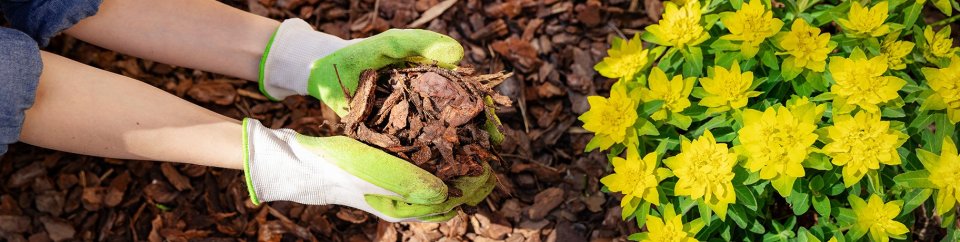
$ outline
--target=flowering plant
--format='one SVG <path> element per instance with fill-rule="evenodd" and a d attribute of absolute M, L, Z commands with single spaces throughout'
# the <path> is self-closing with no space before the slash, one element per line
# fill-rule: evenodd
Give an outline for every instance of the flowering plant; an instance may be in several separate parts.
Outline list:
<path fill-rule="evenodd" d="M 635 222 L 641 230 L 628 238 L 639 241 L 860 241 L 914 240 L 921 237 L 918 217 L 938 221 L 944 241 L 960 241 L 957 212 L 960 201 L 960 161 L 957 126 L 960 121 L 960 57 L 947 20 L 929 24 L 919 17 L 925 5 L 951 16 L 957 0 L 849 0 L 692 0 L 664 2 L 663 18 L 633 36 L 613 37 L 611 50 L 595 68 L 602 76 L 617 80 L 609 88 L 609 95 L 588 97 L 590 109 L 580 117 L 584 129 L 595 134 L 585 149 L 607 153 L 610 174 L 600 180 L 606 191 L 621 198 L 622 219 Z"/>

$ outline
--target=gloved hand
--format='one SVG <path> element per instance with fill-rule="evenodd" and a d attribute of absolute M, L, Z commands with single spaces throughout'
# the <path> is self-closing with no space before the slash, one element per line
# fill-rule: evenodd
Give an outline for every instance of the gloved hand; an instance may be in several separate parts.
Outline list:
<path fill-rule="evenodd" d="M 392 29 L 365 39 L 344 40 L 334 36 L 313 30 L 307 23 L 300 19 L 288 19 L 282 23 L 268 45 L 260 66 L 260 91 L 273 100 L 279 100 L 291 95 L 310 95 L 319 99 L 342 117 L 346 115 L 349 104 L 344 94 L 344 88 L 352 95 L 356 90 L 360 74 L 367 69 L 379 69 L 388 65 L 405 61 L 432 63 L 451 68 L 457 64 L 463 56 L 463 47 L 455 40 L 447 36 L 430 31 L 415 29 Z"/>
<path fill-rule="evenodd" d="M 310 137 L 301 135 L 289 129 L 272 130 L 252 119 L 245 119 L 243 123 L 244 163 L 244 172 L 247 185 L 253 203 L 282 200 L 315 205 L 331 204 L 344 205 L 363 210 L 391 222 L 410 221 L 443 222 L 457 215 L 456 207 L 462 204 L 477 205 L 494 189 L 495 181 L 489 166 L 484 163 L 484 174 L 474 177 L 464 177 L 454 182 L 454 186 L 463 191 L 463 196 L 447 199 L 447 185 L 430 173 L 412 164 L 355 140 L 344 136 L 324 137 Z"/>

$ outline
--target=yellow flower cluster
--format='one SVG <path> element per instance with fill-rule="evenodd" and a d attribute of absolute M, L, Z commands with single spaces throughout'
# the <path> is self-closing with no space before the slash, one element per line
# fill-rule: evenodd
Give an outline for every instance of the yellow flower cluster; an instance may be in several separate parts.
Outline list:
<path fill-rule="evenodd" d="M 805 176 L 802 163 L 814 149 L 813 145 L 818 137 L 814 132 L 817 128 L 816 124 L 821 118 L 827 105 L 817 105 L 802 99 L 790 107 L 771 107 L 762 112 L 750 108 L 743 112 L 744 127 L 739 130 L 740 147 L 736 147 L 747 157 L 744 167 L 753 172 L 759 172 L 761 179 L 771 180 L 773 187 L 784 197 L 790 196 L 795 179 Z"/>
<path fill-rule="evenodd" d="M 665 206 L 665 211 L 662 218 L 652 215 L 648 215 L 646 219 L 646 224 L 648 232 L 640 234 L 641 238 L 638 240 L 641 242 L 695 242 L 699 241 L 692 237 L 698 233 L 702 226 L 697 227 L 691 226 L 684 226 L 682 219 L 673 209 L 672 205 L 669 204 Z"/>
<path fill-rule="evenodd" d="M 710 38 L 709 33 L 705 31 L 702 25 L 700 24 L 702 15 L 699 1 L 687 1 L 681 8 L 671 2 L 665 3 L 665 11 L 660 21 L 656 24 L 648 26 L 644 29 L 656 38 L 651 41 L 664 46 L 672 46 L 680 48 L 687 46 L 696 46 Z"/>
<path fill-rule="evenodd" d="M 609 57 L 606 57 L 593 68 L 602 75 L 609 78 L 633 80 L 635 74 L 640 71 L 649 63 L 648 56 L 648 50 L 643 49 L 642 42 L 639 38 L 639 35 L 635 35 L 631 40 L 624 40 L 619 38 L 615 38 L 612 43 L 612 47 L 607 52 Z"/>
<path fill-rule="evenodd" d="M 941 153 L 939 156 L 928 151 L 920 149 L 916 150 L 919 159 L 925 168 L 930 174 L 928 179 L 934 186 L 937 190 L 937 195 L 935 196 L 936 214 L 943 215 L 954 208 L 960 200 L 960 155 L 954 142 L 948 137 L 942 141 Z"/>
<path fill-rule="evenodd" d="M 880 56 L 867 59 L 865 53 L 858 48 L 853 51 L 850 58 L 836 57 L 830 57 L 830 71 L 836 83 L 831 86 L 831 93 L 837 95 L 840 105 L 855 105 L 868 112 L 877 113 L 879 109 L 878 105 L 899 98 L 898 91 L 907 83 L 902 79 L 892 76 L 883 76 L 887 69 L 887 57 Z"/>
<path fill-rule="evenodd" d="M 659 67 L 654 67 L 651 71 L 648 80 L 648 87 L 642 88 L 640 94 L 641 98 L 644 102 L 659 101 L 664 101 L 664 105 L 650 117 L 657 121 L 667 119 L 668 114 L 673 114 L 681 112 L 691 104 L 688 98 L 693 88 L 695 78 L 684 78 L 680 75 L 676 75 L 669 80 L 664 72 Z"/>
<path fill-rule="evenodd" d="M 880 164 L 897 165 L 902 162 L 896 149 L 905 142 L 905 135 L 899 131 L 890 128 L 890 122 L 881 120 L 879 115 L 859 111 L 855 116 L 843 115 L 835 117 L 834 125 L 827 128 L 829 141 L 822 150 L 831 157 L 834 165 L 842 166 L 842 177 L 846 188 L 858 183 L 869 171 L 880 169 Z"/>
<path fill-rule="evenodd" d="M 825 68 L 828 55 L 835 47 L 835 44 L 831 44 L 830 39 L 830 33 L 821 33 L 820 29 L 809 25 L 801 18 L 794 21 L 791 27 L 791 31 L 786 33 L 784 37 L 780 40 L 779 44 L 790 56 L 784 60 L 784 65 L 793 66 L 797 68 L 805 68 L 815 72 L 823 72 Z"/>
<path fill-rule="evenodd" d="M 610 98 L 604 98 L 600 96 L 590 96 L 586 98 L 591 107 L 591 109 L 578 118 L 584 123 L 584 129 L 595 133 L 595 141 L 599 142 L 599 146 L 603 151 L 616 143 L 623 143 L 638 117 L 636 110 L 637 102 L 633 99 L 628 97 L 626 91 L 622 89 L 617 88 L 610 91 Z"/>
<path fill-rule="evenodd" d="M 953 41 L 950 37 L 951 31 L 951 27 L 947 26 L 934 33 L 932 26 L 927 26 L 924 30 L 924 38 L 927 44 L 927 47 L 924 52 L 924 56 L 928 61 L 939 64 L 941 59 L 947 59 L 955 55 L 958 49 L 958 48 L 953 47 Z"/>
<path fill-rule="evenodd" d="M 802 3 L 794 9 L 771 9 L 767 1 L 749 0 L 728 5 L 692 0 L 667 0 L 660 21 L 629 39 L 615 38 L 606 56 L 593 68 L 604 77 L 618 79 L 608 98 L 589 96 L 590 109 L 580 117 L 584 129 L 596 134 L 588 147 L 608 150 L 613 172 L 599 180 L 607 190 L 623 194 L 620 204 L 625 219 L 638 213 L 640 206 L 654 205 L 661 213 L 645 214 L 646 232 L 631 235 L 631 241 L 694 241 L 704 221 L 685 221 L 673 209 L 674 197 L 662 198 L 661 182 L 675 180 L 672 192 L 684 206 L 701 205 L 700 218 L 709 222 L 711 211 L 724 220 L 730 207 L 731 219 L 761 219 L 769 216 L 740 212 L 758 203 L 737 204 L 739 191 L 760 192 L 741 196 L 769 199 L 768 184 L 794 207 L 797 202 L 811 202 L 817 213 L 824 213 L 821 198 L 845 193 L 828 186 L 814 185 L 817 179 L 843 180 L 844 187 L 853 187 L 865 178 L 887 184 L 890 180 L 878 177 L 913 166 L 888 167 L 902 164 L 900 149 L 909 140 L 903 130 L 915 130 L 919 121 L 931 121 L 941 130 L 943 113 L 929 110 L 945 110 L 948 121 L 960 124 L 960 49 L 953 46 L 949 25 L 935 32 L 932 25 L 913 19 L 924 3 L 873 1 L 841 1 L 837 3 Z M 872 190 L 868 200 L 859 197 L 860 191 L 846 193 L 855 218 L 843 207 L 844 216 L 823 215 L 847 229 L 848 238 L 858 239 L 868 234 L 872 241 L 904 239 L 909 229 L 895 219 L 903 208 L 903 201 L 884 202 L 884 198 L 906 197 L 895 188 L 892 193 Z M 935 189 L 936 213 L 943 216 L 960 204 L 960 156 L 948 133 L 939 155 L 922 149 L 916 152 L 925 169 L 897 178 L 898 189 Z M 816 4 L 850 6 L 846 15 L 832 22 L 817 16 L 836 12 Z M 930 142 L 930 135 L 910 139 L 910 146 L 917 146 L 916 141 Z M 728 31 L 712 39 L 709 32 Z M 791 21 L 789 30 L 784 28 L 784 20 Z M 807 231 L 810 241 L 819 240 Z M 844 202 L 828 201 L 833 207 Z M 804 191 L 794 192 L 795 184 Z M 925 26 L 922 39 L 918 31 Z M 666 156 L 661 167 L 659 157 Z M 831 22 L 840 27 L 835 32 Z"/>
<path fill-rule="evenodd" d="M 737 41 L 742 41 L 741 52 L 745 58 L 751 58 L 755 56 L 759 49 L 759 45 L 766 39 L 776 34 L 781 29 L 784 24 L 781 20 L 773 17 L 773 13 L 764 7 L 760 0 L 752 0 L 750 3 L 742 5 L 741 9 L 733 13 L 729 12 L 721 13 L 721 21 L 731 33 L 720 37 L 722 39 Z"/>
<path fill-rule="evenodd" d="M 602 184 L 608 187 L 611 192 L 622 192 L 624 196 L 621 201 L 621 206 L 626 210 L 625 213 L 631 213 L 636 209 L 639 204 L 641 199 L 652 204 L 660 204 L 659 198 L 659 194 L 656 188 L 662 180 L 672 175 L 668 169 L 662 168 L 658 168 L 657 153 L 649 153 L 640 160 L 638 152 L 635 147 L 630 147 L 627 151 L 626 158 L 614 157 L 611 162 L 614 169 L 614 173 L 604 177 L 600 180 Z"/>
<path fill-rule="evenodd" d="M 904 202 L 898 200 L 886 203 L 883 202 L 882 198 L 873 193 L 866 202 L 859 197 L 851 195 L 849 201 L 852 208 L 857 217 L 855 225 L 857 231 L 866 232 L 872 241 L 880 241 L 887 242 L 891 236 L 900 237 L 910 231 L 905 225 L 893 219 L 899 215 Z"/>
<path fill-rule="evenodd" d="M 849 12 L 847 19 L 838 19 L 837 22 L 842 26 L 849 36 L 862 38 L 865 37 L 876 37 L 885 35 L 891 31 L 890 25 L 884 23 L 888 16 L 888 3 L 885 1 L 878 3 L 873 8 L 867 8 L 860 4 L 860 1 L 852 1 L 852 5 Z"/>
<path fill-rule="evenodd" d="M 700 199 L 723 220 L 726 216 L 727 207 L 736 201 L 735 193 L 732 182 L 734 175 L 732 169 L 737 163 L 737 155 L 729 151 L 725 143 L 717 143 L 712 133 L 708 130 L 700 137 L 692 142 L 685 139 L 681 140 L 681 152 L 675 156 L 667 159 L 663 162 L 671 169 L 678 180 L 674 191 L 676 195 L 688 196 L 692 199 Z"/>
<path fill-rule="evenodd" d="M 882 43 L 881 48 L 881 55 L 887 59 L 889 69 L 894 70 L 902 70 L 906 68 L 906 63 L 904 59 L 913 49 L 915 45 L 914 43 L 907 41 L 897 41 L 897 34 L 888 34 Z"/>
<path fill-rule="evenodd" d="M 745 107 L 748 102 L 748 98 L 755 97 L 762 93 L 752 90 L 754 77 L 752 71 L 742 72 L 738 63 L 734 62 L 732 67 L 729 70 L 720 66 L 714 66 L 712 77 L 707 77 L 701 78 L 700 82 L 707 94 L 698 104 L 710 108 L 707 112 L 720 112 L 732 109 L 739 109 Z"/>
<path fill-rule="evenodd" d="M 921 71 L 927 80 L 927 84 L 933 89 L 934 93 L 923 102 L 924 108 L 932 110 L 939 110 L 946 109 L 950 121 L 955 124 L 960 122 L 960 57 L 953 56 L 949 66 L 940 69 L 930 68 L 922 68 Z"/>

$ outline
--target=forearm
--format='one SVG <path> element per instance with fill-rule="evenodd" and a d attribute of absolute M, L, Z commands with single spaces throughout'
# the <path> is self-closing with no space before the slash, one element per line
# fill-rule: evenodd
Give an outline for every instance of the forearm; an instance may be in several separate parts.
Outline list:
<path fill-rule="evenodd" d="M 81 21 L 76 25 L 66 30 L 66 33 L 79 39 L 102 47 L 135 56 L 169 64 L 213 72 L 250 80 L 257 80 L 260 59 L 271 36 L 279 25 L 277 21 L 239 10 L 215 1 L 179 0 L 152 1 L 148 0 L 104 0 L 97 14 Z"/>
<path fill-rule="evenodd" d="M 242 169 L 242 129 L 239 122 L 190 103 L 156 88 L 130 78 L 90 67 L 56 55 L 44 52 L 41 56 L 44 64 L 35 103 L 27 112 L 20 140 L 27 143 L 47 148 L 82 154 L 123 159 L 138 159 L 180 162 L 237 169 Z"/>

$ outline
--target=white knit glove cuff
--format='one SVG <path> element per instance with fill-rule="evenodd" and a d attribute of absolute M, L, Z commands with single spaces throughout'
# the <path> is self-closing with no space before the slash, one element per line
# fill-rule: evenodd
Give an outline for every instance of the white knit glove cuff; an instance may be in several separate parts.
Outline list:
<path fill-rule="evenodd" d="M 307 23 L 301 19 L 295 18 L 283 21 L 268 46 L 261 72 L 262 76 L 261 85 L 266 95 L 275 100 L 279 100 L 292 95 L 307 95 L 307 85 L 313 62 L 348 45 L 360 40 L 358 39 L 348 41 L 332 35 L 316 31 Z"/>

